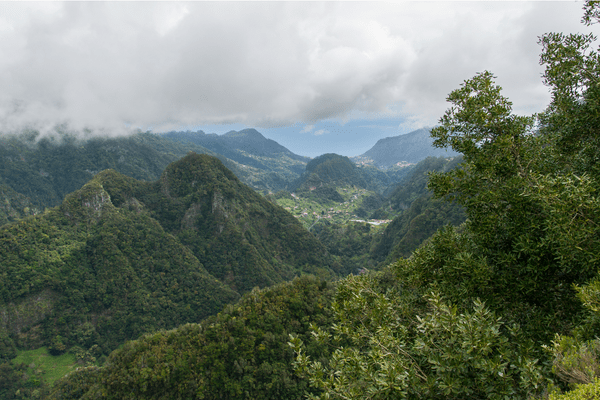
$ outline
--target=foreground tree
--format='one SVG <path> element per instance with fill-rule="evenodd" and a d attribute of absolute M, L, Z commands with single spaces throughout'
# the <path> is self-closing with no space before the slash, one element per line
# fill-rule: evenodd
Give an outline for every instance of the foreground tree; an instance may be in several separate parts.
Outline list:
<path fill-rule="evenodd" d="M 543 114 L 525 117 L 513 114 L 510 101 L 503 96 L 490 71 L 478 74 L 448 96 L 451 106 L 432 133 L 437 147 L 449 146 L 464 155 L 462 167 L 445 173 L 432 173 L 429 184 L 436 197 L 453 199 L 464 206 L 468 219 L 460 229 L 446 228 L 438 232 L 408 260 L 401 260 L 380 275 L 347 278 L 340 286 L 334 305 L 336 322 L 329 330 L 315 330 L 315 338 L 339 346 L 328 364 L 315 362 L 305 355 L 302 341 L 292 337 L 291 344 L 297 353 L 296 370 L 322 391 L 320 398 L 356 399 L 361 398 L 524 398 L 544 394 L 553 380 L 565 390 L 569 383 L 597 385 L 598 370 L 580 365 L 598 365 L 598 319 L 589 313 L 600 301 L 597 279 L 600 249 L 600 135 L 600 57 L 591 47 L 595 39 L 592 35 L 547 34 L 539 40 L 543 50 L 540 62 L 546 67 L 544 81 L 552 93 L 552 102 Z M 586 2 L 584 22 L 597 22 L 600 14 L 597 1 Z M 587 380 L 569 381 L 569 374 L 583 373 Z M 342 348 L 341 341 L 352 343 Z"/>

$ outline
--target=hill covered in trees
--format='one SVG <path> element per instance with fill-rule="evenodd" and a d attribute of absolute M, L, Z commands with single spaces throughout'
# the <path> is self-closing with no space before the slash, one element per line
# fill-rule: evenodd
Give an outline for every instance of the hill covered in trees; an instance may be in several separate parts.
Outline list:
<path fill-rule="evenodd" d="M 287 343 L 290 333 L 308 340 L 311 326 L 325 327 L 332 322 L 330 307 L 335 288 L 331 283 L 311 277 L 304 277 L 263 290 L 255 290 L 243 296 L 239 302 L 224 309 L 221 313 L 197 324 L 188 324 L 173 330 L 154 333 L 133 341 L 111 354 L 104 366 L 81 369 L 58 382 L 49 398 L 53 399 L 80 398 L 137 399 L 176 398 L 185 399 L 201 398 L 208 399 L 237 398 L 260 399 L 302 399 L 307 392 L 312 392 L 307 381 L 295 375 L 292 364 L 295 355 Z M 327 347 L 315 346 L 308 350 L 314 358 L 325 360 L 329 353 Z"/>
<path fill-rule="evenodd" d="M 64 133 L 42 138 L 35 132 L 24 132 L 19 135 L 0 135 L 0 223 L 9 222 L 22 216 L 31 215 L 42 211 L 47 207 L 53 207 L 59 205 L 67 194 L 79 189 L 96 174 L 106 169 L 113 169 L 123 174 L 139 180 L 152 181 L 158 179 L 167 165 L 183 157 L 190 151 L 200 154 L 207 154 L 219 158 L 227 168 L 246 184 L 260 191 L 279 190 L 298 177 L 305 166 L 305 161 L 294 159 L 292 164 L 299 168 L 300 172 L 294 172 L 288 169 L 285 159 L 271 159 L 274 166 L 267 170 L 253 166 L 256 161 L 251 153 L 239 162 L 189 141 L 177 141 L 149 133 L 139 133 L 126 137 L 80 139 L 74 134 Z"/>
<path fill-rule="evenodd" d="M 327 198 L 328 195 L 335 196 L 332 191 L 337 187 L 353 186 L 377 192 L 382 192 L 395 181 L 383 171 L 372 167 L 359 167 L 347 157 L 331 153 L 322 155 L 311 160 L 306 165 L 306 169 L 298 179 L 289 185 L 289 190 L 300 194 L 308 195 L 310 191 L 315 191 L 314 196 Z M 339 197 L 329 199 L 335 201 L 339 201 Z"/>
<path fill-rule="evenodd" d="M 33 349 L 45 346 L 54 354 L 60 354 L 76 346 L 96 357 L 103 357 L 126 340 L 160 329 L 172 328 L 186 322 L 197 322 L 215 313 L 253 288 L 273 285 L 306 273 L 329 278 L 334 277 L 326 249 L 290 215 L 243 184 L 216 158 L 204 155 L 191 154 L 171 164 L 156 182 L 139 181 L 110 170 L 99 173 L 81 189 L 68 195 L 60 206 L 0 227 L 0 253 L 2 257 L 0 287 L 0 340 L 0 364 L 14 358 L 17 348 Z"/>

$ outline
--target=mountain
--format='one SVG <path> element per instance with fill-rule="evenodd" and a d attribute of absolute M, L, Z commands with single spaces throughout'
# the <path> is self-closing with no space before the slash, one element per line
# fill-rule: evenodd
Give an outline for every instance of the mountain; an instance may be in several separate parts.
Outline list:
<path fill-rule="evenodd" d="M 202 131 L 170 132 L 161 134 L 162 137 L 182 143 L 191 143 L 201 146 L 241 164 L 254 169 L 263 173 L 275 173 L 285 181 L 289 182 L 297 178 L 304 171 L 306 163 L 311 159 L 295 154 L 275 141 L 264 137 L 261 133 L 254 129 L 245 129 L 240 131 L 231 131 L 222 135 L 212 134 L 207 134 Z M 272 187 L 274 191 L 284 189 L 285 185 L 278 187 Z"/>
<path fill-rule="evenodd" d="M 57 137 L 40 138 L 36 133 L 0 136 L 0 183 L 29 199 L 33 206 L 42 210 L 46 207 L 52 207 L 60 204 L 65 195 L 79 189 L 97 173 L 110 168 L 139 180 L 156 180 L 169 163 L 173 162 L 184 156 L 190 151 L 215 155 L 210 150 L 194 145 L 185 145 L 165 139 L 149 133 L 139 133 L 127 137 L 109 138 L 93 138 L 85 141 L 68 134 Z M 235 163 L 221 156 L 223 162 L 238 174 L 243 175 Z"/>
<path fill-rule="evenodd" d="M 53 354 L 60 354 L 75 346 L 98 356 L 106 354 L 127 340 L 158 329 L 169 329 L 187 322 L 197 322 L 209 315 L 214 314 L 252 288 L 276 284 L 303 274 L 332 278 L 334 274 L 329 268 L 330 258 L 322 244 L 303 228 L 295 218 L 242 183 L 217 158 L 192 153 L 168 166 L 156 182 L 140 181 L 111 170 L 98 173 L 82 188 L 66 196 L 60 206 L 0 227 L 0 363 L 15 357 L 15 348 L 34 349 L 47 346 Z"/>
<path fill-rule="evenodd" d="M 20 135 L 0 135 L 0 225 L 20 217 L 41 212 L 45 208 L 59 205 L 67 194 L 80 188 L 100 171 L 107 169 L 112 169 L 139 180 L 153 181 L 158 178 L 167 165 L 183 157 L 190 151 L 214 156 L 220 159 L 226 167 L 245 183 L 257 190 L 278 190 L 286 187 L 289 181 L 296 179 L 304 169 L 305 163 L 288 157 L 280 160 L 276 158 L 271 159 L 272 163 L 282 166 L 282 171 L 267 171 L 239 163 L 194 143 L 173 140 L 149 133 L 138 133 L 127 137 L 79 139 L 75 136 L 66 134 L 56 137 L 40 138 L 38 134 L 26 132 Z M 300 164 L 300 172 L 294 173 L 284 167 L 287 163 L 292 166 Z M 246 157 L 253 162 L 254 158 Z"/>
<path fill-rule="evenodd" d="M 308 162 L 310 158 L 294 154 L 289 150 L 275 141 L 264 137 L 261 133 L 254 129 L 249 128 L 239 131 L 230 131 L 222 135 L 212 134 L 207 134 L 200 130 L 195 132 L 188 131 L 170 132 L 159 135 L 174 140 L 195 143 L 241 163 L 250 165 L 251 159 L 244 158 L 244 153 L 251 155 L 275 158 L 284 155 L 292 159 L 304 162 Z"/>
<path fill-rule="evenodd" d="M 457 167 L 463 159 L 458 157 L 451 159 L 444 158 L 428 157 L 415 165 L 408 176 L 404 179 L 386 199 L 382 207 L 371 215 L 372 218 L 387 218 L 389 214 L 398 214 L 380 235 L 376 236 L 370 247 L 370 259 L 381 267 L 389 264 L 401 258 L 406 258 L 426 240 L 439 229 L 448 224 L 457 226 L 464 222 L 466 218 L 463 208 L 456 203 L 433 198 L 427 186 L 429 171 L 446 172 Z"/>
<path fill-rule="evenodd" d="M 290 279 L 301 272 L 327 276 L 331 272 L 328 268 L 330 261 L 324 247 L 311 235 L 302 226 L 294 217 L 280 207 L 273 204 L 244 184 L 216 158 L 204 155 L 191 154 L 168 166 L 158 182 L 139 182 L 130 189 L 122 189 L 120 185 L 114 188 L 119 202 L 126 202 L 131 195 L 144 204 L 150 210 L 150 215 L 194 252 L 195 256 L 203 263 L 212 274 L 238 291 L 245 292 L 256 286 L 262 287 Z M 123 177 L 122 181 L 131 180 Z"/>
<path fill-rule="evenodd" d="M 0 228 L 0 252 L 2 259 L 0 270 L 0 337 L 9 335 L 10 341 L 20 348 L 36 348 L 47 345 L 56 355 L 75 345 L 89 348 L 95 345 L 105 354 L 127 339 L 135 338 L 143 333 L 201 319 L 220 310 L 224 305 L 239 298 L 239 294 L 212 276 L 189 249 L 163 228 L 134 197 L 120 200 L 112 186 L 125 180 L 124 176 L 112 171 L 106 171 L 96 176 L 81 189 L 68 195 L 60 206 Z"/>
<path fill-rule="evenodd" d="M 353 161 L 357 163 L 373 164 L 379 168 L 386 169 L 398 163 L 416 163 L 430 156 L 437 157 L 451 157 L 459 155 L 451 150 L 441 149 L 433 147 L 433 139 L 430 137 L 428 129 L 423 128 L 407 134 L 381 139 L 369 150 L 360 156 L 353 157 Z"/>
<path fill-rule="evenodd" d="M 315 158 L 307 163 L 305 171 L 297 180 L 290 184 L 290 190 L 298 192 L 303 192 L 307 193 L 313 190 L 318 196 L 321 191 L 322 195 L 333 201 L 344 201 L 333 193 L 335 187 L 354 186 L 374 191 L 382 191 L 392 183 L 391 179 L 382 171 L 372 167 L 359 167 L 347 157 L 331 153 L 328 153 Z"/>

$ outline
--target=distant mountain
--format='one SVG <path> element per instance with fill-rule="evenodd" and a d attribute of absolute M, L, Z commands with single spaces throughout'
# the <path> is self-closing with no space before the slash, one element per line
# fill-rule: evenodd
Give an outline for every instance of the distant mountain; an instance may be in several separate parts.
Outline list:
<path fill-rule="evenodd" d="M 400 212 L 386 228 L 381 235 L 377 235 L 370 248 L 370 258 L 381 267 L 395 261 L 400 258 L 407 257 L 424 241 L 444 225 L 449 224 L 457 226 L 466 219 L 463 208 L 456 203 L 433 198 L 427 187 L 428 173 L 432 171 L 445 172 L 458 167 L 463 157 L 452 159 L 429 157 L 416 164 L 409 174 L 392 192 L 386 199 L 383 206 L 372 214 L 371 218 L 388 218 L 388 213 L 395 214 Z"/>
<path fill-rule="evenodd" d="M 202 131 L 170 132 L 159 135 L 163 137 L 183 143 L 191 143 L 201 146 L 241 164 L 267 172 L 276 172 L 286 180 L 290 181 L 297 178 L 304 170 L 306 164 L 311 158 L 295 154 L 275 141 L 264 137 L 261 133 L 254 129 L 245 129 L 240 131 L 231 131 L 222 135 L 212 134 L 207 134 Z"/>
<path fill-rule="evenodd" d="M 109 138 L 95 138 L 83 140 L 67 135 L 60 137 L 38 138 L 36 134 L 26 134 L 7 136 L 0 136 L 0 183 L 29 199 L 33 206 L 42 209 L 58 205 L 62 202 L 65 195 L 79 189 L 97 173 L 106 169 L 112 169 L 139 180 L 157 180 L 167 165 L 181 158 L 191 151 L 216 155 L 211 151 L 200 146 L 189 144 L 185 145 L 148 133 L 139 133 L 127 137 Z M 245 172 L 240 170 L 238 165 L 225 157 L 219 156 L 226 165 L 236 173 L 243 176 Z"/>
<path fill-rule="evenodd" d="M 327 189 L 331 192 L 335 187 L 354 186 L 374 191 L 381 191 L 393 182 L 384 172 L 372 167 L 359 167 L 347 157 L 331 153 L 319 156 L 313 159 L 306 165 L 306 169 L 299 179 L 293 182 L 290 186 L 291 191 L 301 192 L 312 191 L 318 192 Z M 334 201 L 339 201 L 339 199 L 332 199 Z"/>
<path fill-rule="evenodd" d="M 190 142 L 200 145 L 234 160 L 241 163 L 247 164 L 249 160 L 243 157 L 243 153 L 259 156 L 274 158 L 285 155 L 292 159 L 304 162 L 308 162 L 310 158 L 294 154 L 289 150 L 275 141 L 264 137 L 261 133 L 254 129 L 250 128 L 239 131 L 230 131 L 222 135 L 212 134 L 207 134 L 200 130 L 195 132 L 188 131 L 170 132 L 159 135 L 174 140 Z"/>
<path fill-rule="evenodd" d="M 83 140 L 67 135 L 50 138 L 40 138 L 34 133 L 0 137 L 0 225 L 26 215 L 30 215 L 60 204 L 66 195 L 80 188 L 102 170 L 112 169 L 136 179 L 150 181 L 157 180 L 167 165 L 183 157 L 190 151 L 215 156 L 242 181 L 257 190 L 278 190 L 284 188 L 304 171 L 306 162 L 292 158 L 297 156 L 284 153 L 283 158 L 266 159 L 273 165 L 272 171 L 267 171 L 234 161 L 223 155 L 191 142 L 173 140 L 150 133 L 139 133 L 127 137 L 109 138 L 95 138 Z M 251 157 L 246 157 L 246 161 L 254 165 L 259 161 Z M 261 152 L 276 148 L 272 146 Z M 253 136 L 251 132 L 246 137 Z"/>
<path fill-rule="evenodd" d="M 355 163 L 373 164 L 379 168 L 386 169 L 398 163 L 416 163 L 430 156 L 437 157 L 452 157 L 459 154 L 451 150 L 441 149 L 433 147 L 433 140 L 429 134 L 429 129 L 423 128 L 403 135 L 381 139 L 369 150 L 363 154 L 352 158 Z"/>

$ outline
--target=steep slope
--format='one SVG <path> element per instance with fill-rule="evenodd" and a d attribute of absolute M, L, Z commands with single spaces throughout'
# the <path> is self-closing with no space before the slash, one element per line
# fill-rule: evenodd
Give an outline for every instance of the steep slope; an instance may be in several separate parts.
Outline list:
<path fill-rule="evenodd" d="M 258 286 L 272 285 L 308 273 L 331 278 L 330 257 L 323 246 L 290 215 L 243 184 L 217 158 L 192 153 L 177 162 L 169 165 L 157 182 L 138 181 L 109 169 L 99 173 L 81 189 L 68 195 L 60 206 L 0 228 L 0 364 L 15 357 L 15 348 L 34 349 L 47 346 L 53 354 L 59 354 L 78 345 L 83 353 L 100 357 L 127 340 L 158 329 L 168 329 L 187 322 L 197 322 L 239 298 L 239 294 Z"/>
<path fill-rule="evenodd" d="M 59 205 L 66 194 L 79 189 L 98 172 L 109 168 L 137 179 L 146 180 L 156 180 L 168 164 L 184 156 L 191 150 L 200 153 L 213 153 L 206 149 L 191 144 L 186 146 L 179 143 L 163 139 L 153 134 L 141 133 L 127 137 L 115 138 L 95 138 L 83 141 L 68 135 L 39 139 L 36 133 L 13 136 L 0 136 L 0 182 L 27 198 L 36 207 L 42 210 L 46 207 Z M 223 157 L 223 161 L 238 174 L 243 175 L 236 165 Z"/>
<path fill-rule="evenodd" d="M 0 136 L 0 195 L 5 199 L 4 211 L 0 210 L 0 225 L 24 215 L 34 214 L 45 208 L 60 205 L 65 195 L 80 188 L 101 170 L 112 169 L 139 180 L 153 181 L 158 179 L 168 164 L 182 158 L 190 151 L 215 156 L 242 181 L 257 190 L 276 190 L 286 187 L 289 181 L 296 179 L 304 168 L 305 162 L 288 159 L 290 165 L 299 165 L 300 172 L 294 173 L 287 169 L 286 159 L 274 158 L 270 160 L 282 168 L 267 171 L 239 163 L 194 143 L 171 140 L 151 133 L 139 133 L 127 137 L 107 138 L 93 138 L 85 141 L 66 134 L 61 136 L 40 139 L 36 133 L 15 136 Z"/>
<path fill-rule="evenodd" d="M 432 171 L 446 171 L 456 168 L 463 158 L 457 157 L 452 159 L 429 157 L 415 166 L 408 177 L 397 186 L 381 208 L 373 213 L 372 218 L 384 218 L 391 214 L 399 213 L 386 228 L 382 234 L 377 236 L 371 245 L 370 256 L 372 261 L 382 267 L 400 258 L 406 258 L 418 247 L 441 227 L 448 224 L 456 226 L 464 222 L 466 218 L 463 208 L 456 203 L 433 199 L 431 193 L 427 187 L 428 173 Z"/>
<path fill-rule="evenodd" d="M 308 162 L 310 158 L 297 155 L 275 141 L 264 137 L 261 133 L 254 129 L 245 129 L 240 131 L 231 131 L 222 135 L 212 134 L 207 134 L 202 131 L 170 132 L 160 135 L 173 140 L 190 142 L 200 145 L 243 164 L 247 164 L 253 159 L 243 158 L 243 152 L 251 155 L 275 158 L 284 155 L 292 159 L 304 162 Z"/>
<path fill-rule="evenodd" d="M 120 207 L 115 206 L 105 186 L 113 184 L 112 179 L 122 177 L 114 172 L 100 174 L 82 188 L 66 197 L 61 206 L 0 228 L 0 253 L 2 257 L 0 268 L 0 336 L 9 338 L 9 345 L 24 348 L 47 346 L 57 355 L 75 344 L 87 348 L 97 345 L 101 353 L 107 353 L 124 341 L 150 331 L 172 327 L 185 322 L 197 321 L 220 310 L 224 305 L 236 299 L 239 295 L 210 275 L 189 249 L 168 233 L 133 199 Z"/>
<path fill-rule="evenodd" d="M 354 158 L 355 162 L 371 163 L 380 168 L 386 169 L 400 162 L 416 163 L 430 156 L 437 157 L 452 157 L 458 154 L 450 150 L 436 148 L 432 146 L 433 140 L 430 136 L 428 129 L 423 128 L 407 134 L 381 139 L 369 150 L 363 154 Z"/>
<path fill-rule="evenodd" d="M 34 206 L 28 198 L 22 194 L 15 192 L 10 186 L 0 183 L 0 225 L 14 221 L 29 215 L 34 215 L 40 212 L 40 210 Z"/>
<path fill-rule="evenodd" d="M 302 227 L 298 221 L 283 209 L 269 202 L 241 182 L 216 158 L 204 155 L 190 154 L 181 160 L 168 166 L 158 182 L 151 183 L 139 182 L 132 195 L 146 205 L 155 219 L 184 244 L 189 247 L 212 274 L 235 289 L 243 292 L 250 290 L 255 286 L 266 286 L 289 279 L 300 273 L 309 273 L 329 275 L 330 260 L 324 247 Z"/>
<path fill-rule="evenodd" d="M 380 268 L 398 259 L 407 257 L 443 225 L 460 225 L 465 219 L 464 210 L 456 204 L 433 199 L 427 188 L 428 171 L 445 171 L 453 168 L 460 162 L 459 158 L 451 159 L 429 157 L 414 166 L 404 180 L 396 187 L 391 196 L 386 198 L 371 196 L 363 199 L 361 207 L 353 211 L 357 215 L 362 212 L 361 218 L 373 220 L 387 220 L 394 218 L 390 223 L 383 225 L 374 225 L 354 220 L 343 223 L 329 219 L 322 218 L 311 226 L 311 231 L 325 246 L 336 261 L 336 270 L 342 275 L 358 273 L 362 270 Z"/>

